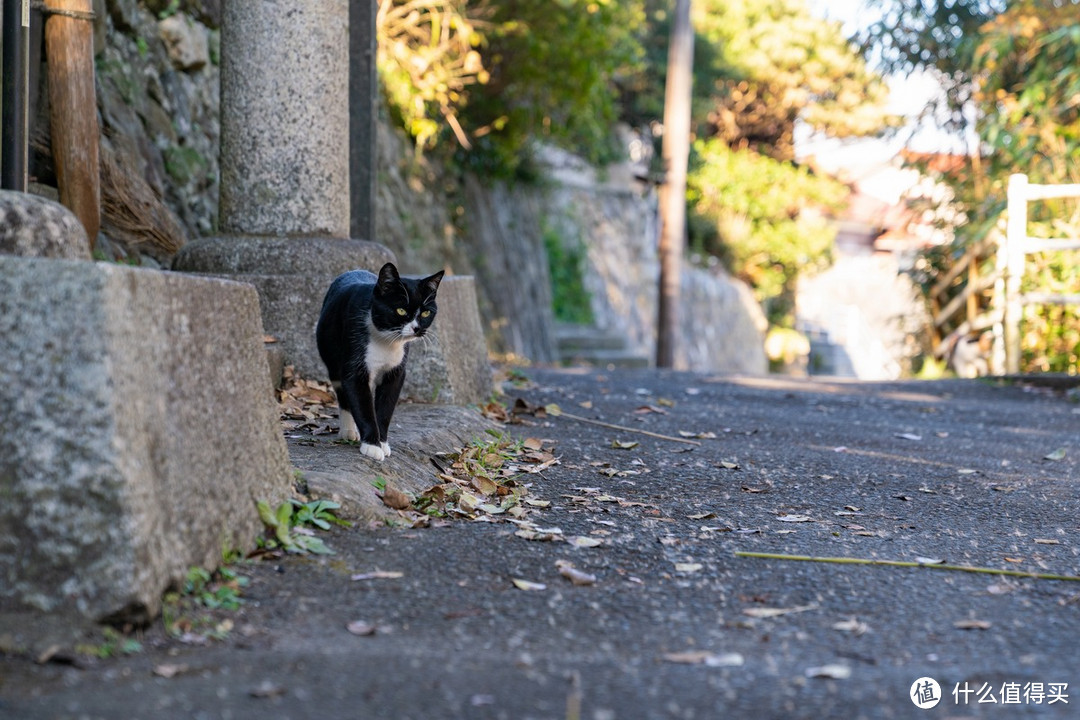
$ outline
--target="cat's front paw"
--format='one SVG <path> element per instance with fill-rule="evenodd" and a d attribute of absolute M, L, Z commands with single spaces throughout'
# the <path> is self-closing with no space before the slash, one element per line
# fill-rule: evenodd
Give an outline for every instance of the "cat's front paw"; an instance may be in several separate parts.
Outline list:
<path fill-rule="evenodd" d="M 388 453 L 384 453 L 383 448 L 379 445 L 365 443 L 361 443 L 360 448 L 361 453 L 376 460 L 381 461 L 385 458 Z"/>
<path fill-rule="evenodd" d="M 384 454 L 384 457 L 387 458 L 391 455 L 391 448 L 387 442 L 384 441 L 379 444 Z"/>

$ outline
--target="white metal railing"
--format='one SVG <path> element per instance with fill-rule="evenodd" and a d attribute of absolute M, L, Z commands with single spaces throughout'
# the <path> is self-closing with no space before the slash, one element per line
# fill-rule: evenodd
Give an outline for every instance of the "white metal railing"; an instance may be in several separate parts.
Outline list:
<path fill-rule="evenodd" d="M 1002 270 L 995 286 L 995 304 L 1002 309 L 1002 329 L 995 328 L 995 335 L 1004 346 L 995 349 L 994 355 L 998 365 L 1003 354 L 1005 372 L 1012 374 L 1019 372 L 1021 349 L 1020 322 L 1023 304 L 1080 304 L 1080 294 L 1065 295 L 1039 292 L 1025 295 L 1021 293 L 1021 284 L 1027 255 L 1043 251 L 1080 250 L 1080 238 L 1059 238 L 1047 239 L 1031 237 L 1027 234 L 1028 214 L 1028 203 L 1032 201 L 1076 197 L 1080 198 L 1080 184 L 1046 185 L 1030 184 L 1026 174 L 1011 174 L 1007 194 L 1007 227 L 1005 241 L 998 248 L 997 266 Z M 994 372 L 1002 372 L 1000 366 Z"/>

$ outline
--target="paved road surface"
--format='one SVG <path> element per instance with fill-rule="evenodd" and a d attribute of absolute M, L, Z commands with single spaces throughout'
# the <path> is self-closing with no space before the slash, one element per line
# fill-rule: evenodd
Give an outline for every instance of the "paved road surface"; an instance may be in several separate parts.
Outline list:
<path fill-rule="evenodd" d="M 458 520 L 443 528 L 334 530 L 325 539 L 338 553 L 330 558 L 294 557 L 239 566 L 250 579 L 241 611 L 218 615 L 234 624 L 226 639 L 197 648 L 148 630 L 138 655 L 74 667 L 0 656 L 0 718 L 504 718 L 511 719 L 1080 717 L 1080 583 L 929 569 L 755 559 L 734 554 L 748 552 L 920 561 L 1080 576 L 1079 407 L 1058 394 L 973 381 L 872 384 L 736 379 L 646 371 L 534 371 L 527 387 L 508 391 L 536 406 L 551 403 L 582 417 L 667 435 L 715 434 L 694 446 L 551 416 L 508 428 L 517 436 L 545 439 L 562 461 L 531 478 L 530 498 L 551 501 L 528 517 L 540 528 L 603 542 L 595 547 L 522 539 L 511 523 Z M 909 696 L 914 682 L 925 676 L 938 682 L 938 707 L 920 710 Z M 596 577 L 594 585 L 576 586 L 559 573 L 558 560 Z M 371 636 L 352 635 L 345 627 L 360 620 L 376 628 Z M 374 571 L 401 572 L 400 578 L 350 579 Z M 544 589 L 518 590 L 513 579 L 541 583 Z"/>

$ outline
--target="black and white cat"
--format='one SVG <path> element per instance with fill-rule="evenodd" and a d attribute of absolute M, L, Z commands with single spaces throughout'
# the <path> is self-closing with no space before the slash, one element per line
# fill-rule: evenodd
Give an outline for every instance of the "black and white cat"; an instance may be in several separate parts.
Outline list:
<path fill-rule="evenodd" d="M 418 279 L 401 277 L 393 263 L 386 263 L 377 275 L 365 270 L 355 270 L 342 274 L 333 281 L 325 297 L 316 332 L 319 353 L 327 368 L 340 408 L 340 438 L 359 442 L 362 454 L 381 461 L 392 453 L 386 435 L 403 385 L 409 343 L 424 336 L 436 315 L 436 293 L 444 273 L 440 271 L 430 276 Z"/>

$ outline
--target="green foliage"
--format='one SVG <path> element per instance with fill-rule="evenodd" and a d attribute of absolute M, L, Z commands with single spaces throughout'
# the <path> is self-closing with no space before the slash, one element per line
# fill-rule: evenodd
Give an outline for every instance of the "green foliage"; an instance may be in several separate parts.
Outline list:
<path fill-rule="evenodd" d="M 543 240 L 548 262 L 554 315 L 557 320 L 571 323 L 590 324 L 593 320 L 590 297 L 584 285 L 585 252 L 583 247 L 579 244 L 568 246 L 557 233 L 549 228 L 543 233 Z"/>
<path fill-rule="evenodd" d="M 494 154 L 496 160 L 487 164 L 515 171 L 533 139 L 547 139 L 574 151 L 592 162 L 603 163 L 613 158 L 616 150 L 610 133 L 618 116 L 616 81 L 621 75 L 633 72 L 642 57 L 637 30 L 643 20 L 640 3 L 615 0 L 555 0 L 546 3 L 529 0 L 504 0 L 492 4 L 485 31 L 482 51 L 490 74 L 489 82 L 473 91 L 464 113 L 473 134 L 489 139 L 474 152 Z"/>
<path fill-rule="evenodd" d="M 469 145 L 457 118 L 458 108 L 465 104 L 468 85 L 487 82 L 488 74 L 476 49 L 483 39 L 476 28 L 466 0 L 381 0 L 377 17 L 378 55 L 377 64 L 389 104 L 405 128 L 416 140 L 418 149 L 432 146 L 445 122 L 463 144 Z"/>
<path fill-rule="evenodd" d="M 241 591 L 249 582 L 248 578 L 237 574 L 233 569 L 223 566 L 214 574 L 200 567 L 190 568 L 182 590 L 182 595 L 190 597 L 194 603 L 208 609 L 238 610 L 242 602 Z"/>
<path fill-rule="evenodd" d="M 460 150 L 458 160 L 465 166 L 490 176 L 527 176 L 531 141 L 542 137 L 559 143 L 598 163 L 613 157 L 611 130 L 617 117 L 615 78 L 631 69 L 641 56 L 635 30 L 640 20 L 640 3 L 611 0 L 556 0 L 552 3 L 521 0 L 490 2 L 483 0 L 381 0 L 378 18 L 379 69 L 390 108 L 423 149 L 454 138 Z"/>
<path fill-rule="evenodd" d="M 798 273 L 825 265 L 836 230 L 826 220 L 820 209 L 839 209 L 847 195 L 847 189 L 838 182 L 813 175 L 806 168 L 778 161 L 751 151 L 734 151 L 719 139 L 695 142 L 693 166 L 688 178 L 688 195 L 691 207 L 690 224 L 692 246 L 699 251 L 720 256 L 732 272 L 752 285 L 774 323 L 785 323 Z"/>

